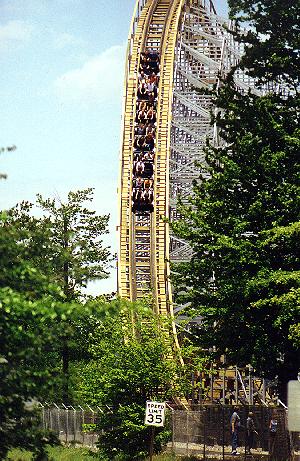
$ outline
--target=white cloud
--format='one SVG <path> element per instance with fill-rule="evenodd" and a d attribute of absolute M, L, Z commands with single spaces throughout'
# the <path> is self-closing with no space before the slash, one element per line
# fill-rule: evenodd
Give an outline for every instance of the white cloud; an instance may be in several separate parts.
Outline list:
<path fill-rule="evenodd" d="M 79 38 L 78 38 L 71 34 L 67 33 L 60 33 L 54 40 L 54 46 L 59 49 L 62 49 L 66 47 L 73 46 L 81 46 L 85 44 L 85 41 Z"/>
<path fill-rule="evenodd" d="M 32 36 L 33 27 L 29 24 L 21 20 L 13 20 L 8 22 L 8 23 L 4 25 L 0 25 L 0 46 L 11 44 L 11 42 L 23 42 L 28 40 Z"/>
<path fill-rule="evenodd" d="M 114 46 L 106 50 L 99 55 L 89 59 L 79 68 L 67 72 L 55 80 L 55 89 L 60 98 L 65 101 L 88 103 L 95 101 L 100 102 L 119 102 L 123 90 L 124 70 L 125 46 Z"/>

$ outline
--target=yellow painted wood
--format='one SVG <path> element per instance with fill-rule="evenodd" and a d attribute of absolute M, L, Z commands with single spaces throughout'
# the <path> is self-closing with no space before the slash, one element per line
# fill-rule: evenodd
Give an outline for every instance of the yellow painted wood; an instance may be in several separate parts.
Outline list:
<path fill-rule="evenodd" d="M 169 203 L 169 170 L 171 111 L 173 84 L 174 54 L 178 26 L 182 9 L 184 4 L 184 0 L 148 0 L 142 11 L 133 36 L 129 38 L 131 45 L 131 55 L 127 57 L 130 63 L 126 77 L 124 92 L 124 110 L 121 167 L 121 175 L 119 193 L 121 215 L 120 220 L 120 244 L 118 286 L 120 296 L 128 296 L 132 300 L 145 294 L 144 290 L 140 289 L 136 281 L 136 270 L 142 268 L 149 273 L 155 304 L 155 311 L 161 314 L 173 316 L 171 293 L 169 278 L 170 272 L 168 260 L 169 256 L 169 227 L 163 218 L 168 217 Z M 156 149 L 157 155 L 155 167 L 154 186 L 154 212 L 151 218 L 151 222 L 141 226 L 131 212 L 132 154 L 132 143 L 134 136 L 135 107 L 137 83 L 137 72 L 139 64 L 139 53 L 148 47 L 157 47 L 160 51 L 160 81 L 158 95 Z M 148 258 L 139 259 L 136 255 L 137 247 L 137 237 L 142 228 L 143 234 L 149 237 L 151 250 Z M 174 325 L 173 330 L 176 342 L 176 334 Z"/>

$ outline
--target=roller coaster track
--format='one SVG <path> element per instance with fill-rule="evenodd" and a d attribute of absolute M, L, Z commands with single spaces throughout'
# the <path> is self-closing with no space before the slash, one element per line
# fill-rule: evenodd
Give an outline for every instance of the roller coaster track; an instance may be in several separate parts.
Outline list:
<path fill-rule="evenodd" d="M 172 297 L 170 282 L 170 261 L 186 260 L 192 254 L 186 243 L 170 235 L 168 219 L 177 220 L 176 199 L 179 194 L 184 199 L 191 193 L 193 179 L 199 178 L 199 170 L 195 166 L 195 161 L 204 162 L 203 148 L 207 137 L 217 143 L 218 139 L 216 129 L 210 123 L 210 112 L 213 108 L 210 96 L 201 95 L 196 88 L 210 88 L 218 82 L 218 74 L 227 71 L 239 59 L 240 51 L 223 25 L 225 21 L 218 18 L 212 0 L 137 0 L 128 42 L 125 82 L 120 168 L 119 195 L 120 221 L 119 229 L 120 241 L 118 264 L 118 290 L 120 296 L 132 300 L 140 299 L 152 293 L 156 312 L 165 315 L 173 315 Z M 153 213 L 137 213 L 132 211 L 133 172 L 137 94 L 138 88 L 141 53 L 150 49 L 160 54 L 160 79 L 158 88 L 154 178 L 153 183 L 154 209 Z M 241 79 L 241 87 L 248 84 Z"/>
<path fill-rule="evenodd" d="M 170 262 L 188 260 L 193 253 L 187 244 L 170 233 L 169 222 L 178 219 L 177 202 L 178 195 L 184 202 L 191 193 L 193 180 L 199 180 L 201 165 L 206 166 L 204 149 L 207 139 L 216 145 L 220 145 L 217 128 L 210 123 L 210 113 L 215 110 L 211 96 L 197 90 L 211 88 L 220 84 L 220 76 L 225 74 L 239 61 L 242 51 L 239 44 L 233 41 L 233 35 L 228 32 L 233 26 L 230 21 L 226 21 L 218 16 L 211 0 L 137 0 L 131 26 L 128 42 L 124 94 L 120 164 L 120 176 L 118 189 L 120 216 L 119 232 L 120 240 L 118 262 L 118 291 L 120 296 L 133 301 L 151 296 L 155 312 L 173 319 L 175 311 L 180 311 L 180 306 L 173 306 L 170 282 Z M 160 70 L 158 90 L 156 101 L 155 150 L 152 167 L 153 206 L 150 211 L 136 209 L 133 205 L 135 195 L 133 185 L 136 179 L 135 158 L 138 91 L 141 78 L 139 74 L 142 55 L 148 49 L 160 57 Z M 225 402 L 225 381 L 232 379 L 230 370 L 224 372 L 223 380 L 211 385 L 211 400 L 222 394 Z M 241 92 L 248 91 L 249 87 L 256 93 L 253 83 L 241 72 L 235 72 L 235 83 Z M 264 382 L 253 377 L 252 387 L 246 388 L 242 381 L 243 391 L 250 403 L 253 399 L 253 386 L 266 388 Z M 174 345 L 178 347 L 175 323 L 173 322 Z M 237 402 L 240 389 L 235 385 L 235 401 Z M 261 401 L 265 401 L 265 391 L 263 391 Z M 237 371 L 234 379 L 237 383 Z"/>

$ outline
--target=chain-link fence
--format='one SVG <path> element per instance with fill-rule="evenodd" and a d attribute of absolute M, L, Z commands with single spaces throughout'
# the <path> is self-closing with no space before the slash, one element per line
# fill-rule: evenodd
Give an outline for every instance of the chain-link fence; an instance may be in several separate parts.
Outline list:
<path fill-rule="evenodd" d="M 98 435 L 96 431 L 97 417 L 98 413 L 103 410 L 99 409 L 85 408 L 77 408 L 62 406 L 62 407 L 50 405 L 52 406 L 43 405 L 41 409 L 41 414 L 42 424 L 44 429 L 53 431 L 63 443 L 79 444 L 90 447 L 95 447 L 98 440 Z"/>
<path fill-rule="evenodd" d="M 167 450 L 186 456 L 194 455 L 203 460 L 232 460 L 232 439 L 230 424 L 230 419 L 233 412 L 233 406 L 213 405 L 207 405 L 197 406 L 193 405 L 193 410 L 188 411 L 169 406 L 169 415 L 168 422 L 171 432 L 171 440 L 167 445 Z M 237 411 L 240 418 L 240 426 L 238 430 L 239 446 L 238 444 L 239 459 L 273 461 L 300 461 L 300 433 L 289 433 L 287 427 L 287 414 L 285 408 L 271 408 L 263 406 L 240 406 Z M 41 411 L 43 428 L 52 430 L 63 443 L 95 447 L 98 440 L 97 426 L 98 414 L 106 410 L 102 408 L 90 408 L 43 405 Z M 246 452 L 247 440 L 247 418 L 250 411 L 254 414 L 250 416 L 253 420 L 255 433 L 251 442 L 251 456 Z M 270 422 L 272 418 L 277 421 L 276 432 L 272 433 L 270 429 Z"/>
<path fill-rule="evenodd" d="M 194 455 L 204 460 L 232 460 L 232 438 L 230 421 L 233 410 L 233 406 L 208 405 L 194 408 L 193 411 L 185 411 L 172 408 L 170 412 L 170 424 L 172 435 L 172 441 L 168 443 L 168 450 L 183 455 Z M 240 418 L 240 424 L 238 428 L 238 446 L 237 451 L 240 455 L 238 459 L 259 459 L 269 461 L 281 461 L 296 460 L 298 455 L 300 460 L 300 433 L 289 433 L 287 429 L 287 414 L 284 408 L 271 409 L 263 406 L 239 407 L 237 411 Z M 251 435 L 247 427 L 247 419 L 249 412 L 253 413 L 252 418 L 254 425 Z M 271 419 L 276 420 L 276 432 L 271 432 L 270 425 Z"/>

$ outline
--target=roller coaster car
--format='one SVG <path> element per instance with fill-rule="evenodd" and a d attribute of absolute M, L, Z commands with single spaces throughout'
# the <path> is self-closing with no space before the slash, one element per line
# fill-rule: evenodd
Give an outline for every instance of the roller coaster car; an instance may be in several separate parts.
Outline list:
<path fill-rule="evenodd" d="M 151 60 L 158 59 L 159 59 L 159 52 L 153 49 L 150 48 L 145 51 L 146 52 L 140 53 L 142 54 L 144 59 L 145 59 L 145 57 Z"/>
<path fill-rule="evenodd" d="M 155 155 L 153 151 L 145 151 L 143 156 L 143 160 L 144 162 L 148 162 L 153 163 L 154 161 L 154 159 Z"/>
<path fill-rule="evenodd" d="M 154 168 L 154 167 L 152 162 L 145 161 L 144 164 L 144 170 L 142 174 L 142 177 L 145 178 L 151 178 L 153 176 Z"/>
<path fill-rule="evenodd" d="M 153 200 L 153 190 L 154 189 L 150 188 L 143 191 L 137 189 L 133 189 L 132 200 L 133 198 L 132 211 L 135 213 L 153 212 L 154 211 Z"/>
<path fill-rule="evenodd" d="M 148 92 L 147 87 L 145 83 L 142 83 L 139 87 L 137 92 L 137 96 L 139 101 L 144 101 L 148 100 Z"/>
<path fill-rule="evenodd" d="M 155 210 L 154 209 L 153 203 L 145 204 L 147 203 L 138 202 L 140 203 L 135 202 L 137 203 L 133 203 L 132 208 L 132 212 L 136 214 L 146 214 L 151 213 Z"/>

